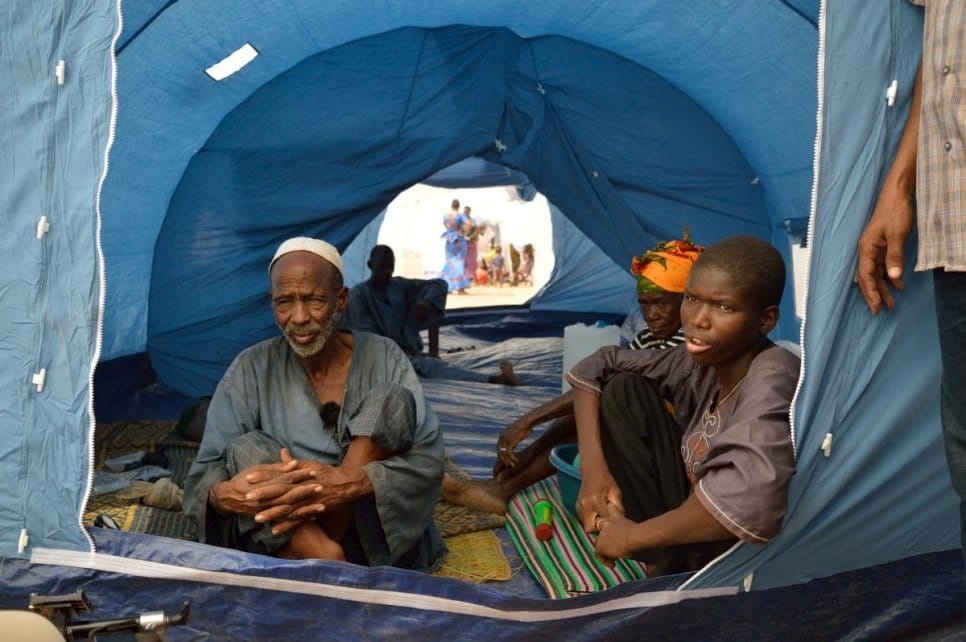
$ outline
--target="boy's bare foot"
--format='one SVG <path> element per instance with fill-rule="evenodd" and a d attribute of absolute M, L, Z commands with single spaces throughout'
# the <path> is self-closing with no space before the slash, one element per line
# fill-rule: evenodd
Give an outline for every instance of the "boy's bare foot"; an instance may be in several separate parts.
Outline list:
<path fill-rule="evenodd" d="M 490 382 L 512 386 L 518 386 L 522 385 L 522 381 L 514 371 L 511 362 L 508 360 L 500 360 L 499 365 L 500 369 L 500 373 L 490 377 Z"/>
<path fill-rule="evenodd" d="M 441 495 L 442 499 L 451 504 L 467 507 L 483 512 L 498 515 L 504 515 L 507 511 L 507 500 L 502 497 L 499 488 L 499 484 L 494 480 L 461 480 L 454 478 L 447 474 L 443 480 Z"/>

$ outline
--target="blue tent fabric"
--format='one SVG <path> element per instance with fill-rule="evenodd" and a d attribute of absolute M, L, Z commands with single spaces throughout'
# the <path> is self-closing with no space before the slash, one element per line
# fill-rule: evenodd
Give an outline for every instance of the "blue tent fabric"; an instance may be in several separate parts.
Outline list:
<path fill-rule="evenodd" d="M 814 57 L 815 28 L 799 9 L 780 2 L 758 1 L 723 8 L 715 3 L 644 2 L 609 10 L 604 2 L 590 21 L 577 6 L 549 12 L 523 12 L 519 7 L 455 2 L 440 6 L 402 6 L 359 18 L 350 3 L 283 2 L 276 6 L 181 1 L 169 4 L 135 31 L 119 55 L 119 89 L 127 107 L 120 113 L 116 154 L 131 160 L 110 173 L 104 196 L 123 215 L 104 221 L 104 244 L 118 249 L 108 269 L 124 276 L 109 290 L 105 324 L 105 358 L 141 351 L 148 343 L 149 316 L 170 314 L 161 306 L 148 305 L 148 297 L 170 297 L 151 281 L 153 260 L 174 260 L 160 230 L 163 222 L 179 217 L 179 203 L 197 186 L 199 204 L 181 214 L 204 223 L 204 204 L 256 175 L 258 167 L 309 183 L 321 159 L 288 149 L 275 159 L 265 150 L 231 148 L 225 119 L 310 144 L 323 144 L 286 123 L 285 106 L 326 95 L 325 85 L 302 85 L 328 68 L 327 81 L 343 76 L 337 99 L 319 106 L 310 133 L 340 123 L 348 130 L 331 141 L 336 153 L 379 154 L 381 140 L 395 156 L 360 166 L 357 176 L 370 175 L 369 214 L 351 202 L 341 203 L 336 220 L 326 221 L 319 201 L 275 206 L 270 220 L 263 209 L 256 216 L 267 236 L 257 240 L 261 254 L 240 238 L 254 265 L 270 253 L 273 242 L 296 226 L 304 231 L 330 231 L 340 247 L 400 188 L 466 156 L 484 152 L 526 173 L 605 252 L 621 265 L 642 243 L 679 234 L 679 214 L 714 241 L 729 230 L 756 233 L 784 243 L 785 229 L 804 230 L 813 125 Z M 254 63 L 219 84 L 199 72 L 250 39 L 261 53 Z M 361 131 L 344 119 L 354 101 L 370 115 Z M 257 115 L 267 96 L 277 98 L 278 123 Z M 681 48 L 668 24 L 676 24 L 703 47 Z M 162 334 L 194 321 L 190 318 L 150 321 Z M 394 43 L 355 63 L 374 44 L 373 33 Z M 633 33 L 615 39 L 611 31 L 626 23 L 640 25 Z M 334 181 L 344 163 L 329 161 L 324 169 Z M 569 124 L 578 118 L 592 119 L 584 134 Z M 238 194 L 233 210 L 258 207 Z M 627 248 L 622 240 L 643 231 L 649 234 Z M 729 221 L 722 229 L 711 223 L 713 213 Z M 669 145 L 676 128 L 686 145 Z M 430 150 L 424 135 L 437 137 L 438 150 Z M 451 27 L 454 16 L 477 27 Z M 210 231 L 226 237 L 237 232 L 230 227 Z M 608 88 L 592 87 L 598 78 L 611 80 Z M 673 161 L 690 171 L 668 173 Z M 216 175 L 228 185 L 205 183 Z M 579 78 L 592 85 L 578 93 Z M 733 48 L 734 38 L 745 43 L 739 52 Z M 404 60 L 394 73 L 387 65 Z M 232 15 L 231 21 L 206 17 Z M 474 55 L 460 55 L 474 44 Z"/>
<path fill-rule="evenodd" d="M 478 157 L 468 157 L 454 164 L 437 171 L 420 182 L 434 187 L 451 188 L 488 187 L 512 185 L 522 192 L 530 192 L 531 184 L 528 177 L 523 173 L 498 163 L 490 162 Z"/>
<path fill-rule="evenodd" d="M 630 259 L 622 265 L 617 265 L 609 256 L 595 250 L 595 246 L 555 205 L 551 205 L 551 217 L 554 251 L 556 259 L 552 273 L 547 283 L 535 297 L 530 307 L 534 310 L 545 311 L 569 311 L 585 309 L 602 314 L 626 315 L 637 303 L 635 293 L 636 289 L 635 280 L 629 272 Z M 594 301 L 593 307 L 585 307 L 587 301 Z M 678 238 L 672 234 L 666 238 Z M 642 253 L 640 248 L 635 254 Z"/>
<path fill-rule="evenodd" d="M 0 158 L 4 229 L 0 306 L 3 328 L 0 337 L 4 365 L 0 370 L 1 433 L 0 468 L 5 482 L 0 489 L 0 551 L 16 553 L 23 537 L 61 547 L 87 549 L 87 537 L 79 527 L 78 516 L 88 480 L 88 445 L 92 423 L 89 386 L 98 340 L 98 300 L 100 295 L 96 207 L 100 181 L 105 168 L 111 116 L 111 45 L 116 19 L 113 3 L 83 0 L 66 6 L 44 2 L 10 9 L 4 30 L 0 70 L 4 125 L 0 130 Z M 56 68 L 63 59 L 63 85 L 57 83 Z"/>
<path fill-rule="evenodd" d="M 114 558 L 76 554 L 94 548 L 79 520 L 91 480 L 94 367 L 101 361 L 146 353 L 163 384 L 192 396 L 209 390 L 236 351 L 273 331 L 265 300 L 267 261 L 279 241 L 292 234 L 324 235 L 343 249 L 405 188 L 473 156 L 523 174 L 559 211 L 555 248 L 605 264 L 596 293 L 569 291 L 574 274 L 560 270 L 530 305 L 532 312 L 613 314 L 629 257 L 655 240 L 677 236 L 685 222 L 706 245 L 730 234 L 747 233 L 770 239 L 788 256 L 789 235 L 807 237 L 812 253 L 802 335 L 804 368 L 791 419 L 798 467 L 783 535 L 765 547 L 740 546 L 680 586 L 684 589 L 753 589 L 749 594 L 651 609 L 623 609 L 610 600 L 637 599 L 657 585 L 646 582 L 578 602 L 602 607 L 609 615 L 578 620 L 591 637 L 608 637 L 672 615 L 699 631 L 708 613 L 733 616 L 737 605 L 791 604 L 857 586 L 888 603 L 880 611 L 861 601 L 825 629 L 831 636 L 885 637 L 962 608 L 958 542 L 957 514 L 942 452 L 938 415 L 936 329 L 922 312 L 933 305 L 928 275 L 911 276 L 896 311 L 874 318 L 866 312 L 853 284 L 855 245 L 902 126 L 918 52 L 921 11 L 905 3 L 787 0 L 598 0 L 533 8 L 512 0 L 371 2 L 288 0 L 252 4 L 213 0 L 145 1 L 122 7 L 116 0 L 14 0 L 2 25 L 0 78 L 5 86 L 0 134 L 0 209 L 4 217 L 0 391 L 0 476 L 0 571 L 4 586 L 56 588 L 80 566 Z M 391 586 L 426 601 L 457 595 L 469 603 L 536 610 L 573 607 L 509 603 L 497 594 L 402 572 L 311 566 L 327 579 L 353 587 Z M 380 626 L 424 630 L 438 621 L 480 637 L 493 618 L 476 613 L 446 620 L 390 605 L 361 604 L 354 612 L 377 613 Z M 209 557 L 211 550 L 159 540 L 96 537 L 106 552 L 167 561 Z M 251 64 L 218 83 L 203 71 L 249 41 L 260 53 Z M 789 280 L 780 338 L 799 338 Z M 925 616 L 920 596 L 929 592 L 954 596 Z M 110 572 L 110 581 L 138 577 L 143 569 L 133 562 Z M 198 567 L 262 562 L 226 553 Z M 207 600 L 217 600 L 225 587 L 200 583 Z M 894 78 L 900 87 L 894 107 L 882 98 Z M 535 629 L 512 624 L 501 632 L 533 634 Z"/>

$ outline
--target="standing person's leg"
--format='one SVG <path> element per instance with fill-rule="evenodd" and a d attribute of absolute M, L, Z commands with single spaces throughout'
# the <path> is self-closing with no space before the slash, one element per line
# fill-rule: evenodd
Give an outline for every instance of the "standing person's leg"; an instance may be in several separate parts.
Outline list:
<path fill-rule="evenodd" d="M 947 462 L 953 486 L 960 499 L 961 542 L 966 559 L 966 398 L 962 393 L 963 381 L 966 381 L 966 272 L 949 272 L 934 270 L 935 301 L 943 369 L 941 383 L 941 414 Z"/>

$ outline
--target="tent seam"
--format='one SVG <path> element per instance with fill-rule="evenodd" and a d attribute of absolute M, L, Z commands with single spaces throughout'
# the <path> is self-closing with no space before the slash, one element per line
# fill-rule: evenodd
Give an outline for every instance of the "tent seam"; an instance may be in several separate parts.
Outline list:
<path fill-rule="evenodd" d="M 396 139 L 399 140 L 402 136 L 403 129 L 408 119 L 413 98 L 415 91 L 415 87 L 419 69 L 421 68 L 422 63 L 429 31 L 425 29 L 422 34 L 422 40 L 420 44 L 420 49 L 416 59 L 410 82 L 409 90 L 404 108 L 396 132 Z"/>
<path fill-rule="evenodd" d="M 149 578 L 178 580 L 301 594 L 375 605 L 484 617 L 498 620 L 522 622 L 543 622 L 565 620 L 611 612 L 676 604 L 687 600 L 736 595 L 738 591 L 736 587 L 718 587 L 685 592 L 669 590 L 637 593 L 588 606 L 550 610 L 534 608 L 502 609 L 467 601 L 392 590 L 370 589 L 300 580 L 233 573 L 224 571 L 211 571 L 101 553 L 78 554 L 74 551 L 58 549 L 38 548 L 33 551 L 30 560 L 32 564 L 79 568 Z"/>

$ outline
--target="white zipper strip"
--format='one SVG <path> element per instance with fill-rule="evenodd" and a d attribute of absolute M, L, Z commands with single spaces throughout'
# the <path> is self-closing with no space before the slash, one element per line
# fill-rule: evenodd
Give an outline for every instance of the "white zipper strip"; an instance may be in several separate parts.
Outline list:
<path fill-rule="evenodd" d="M 36 548 L 31 554 L 30 563 L 94 570 L 137 577 L 196 582 L 283 592 L 393 607 L 399 607 L 520 622 L 538 622 L 563 620 L 623 610 L 664 606 L 694 599 L 735 595 L 738 587 L 727 587 L 686 591 L 665 591 L 643 592 L 630 596 L 613 599 L 597 605 L 557 610 L 503 610 L 475 603 L 408 592 L 358 588 L 298 580 L 238 574 L 221 571 L 209 571 L 100 553 L 82 553 L 59 549 Z"/>
<path fill-rule="evenodd" d="M 821 0 L 819 7 L 818 30 L 816 131 L 813 152 L 813 177 L 806 237 L 806 244 L 809 249 L 805 266 L 805 275 L 803 291 L 803 298 L 806 304 L 803 308 L 800 332 L 801 363 L 799 380 L 790 407 L 790 429 L 794 456 L 796 463 L 798 458 L 797 437 L 795 418 L 798 399 L 806 373 L 805 327 L 807 322 L 807 305 L 809 286 L 810 265 L 814 248 L 814 232 L 819 186 L 820 161 L 824 124 L 824 88 L 825 66 L 827 0 Z"/>
<path fill-rule="evenodd" d="M 98 184 L 95 201 L 97 271 L 99 279 L 98 301 L 95 328 L 95 344 L 91 362 L 88 380 L 89 389 L 88 408 L 89 417 L 88 450 L 88 479 L 78 516 L 78 525 L 87 540 L 91 552 L 97 550 L 94 542 L 84 526 L 84 516 L 93 486 L 95 463 L 95 434 L 96 420 L 94 410 L 94 374 L 99 361 L 103 343 L 103 331 L 106 290 L 105 264 L 101 238 L 102 228 L 101 208 L 103 187 L 109 168 L 109 155 L 115 139 L 118 107 L 116 45 L 123 29 L 122 0 L 116 0 L 117 28 L 111 42 L 111 106 L 108 135 L 104 153 L 104 167 Z"/>

